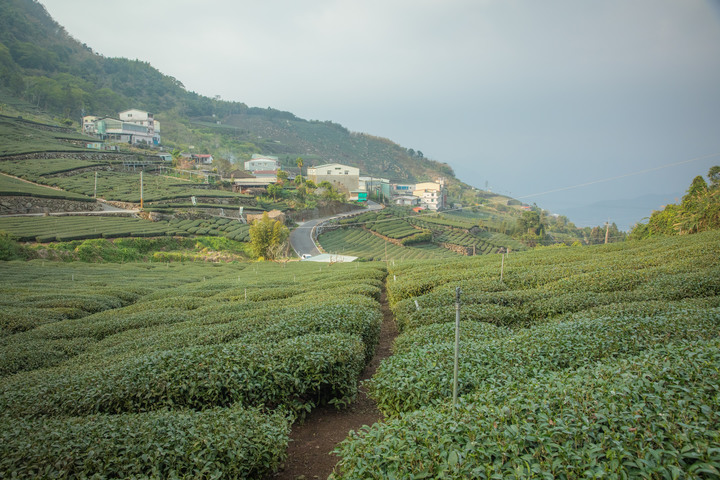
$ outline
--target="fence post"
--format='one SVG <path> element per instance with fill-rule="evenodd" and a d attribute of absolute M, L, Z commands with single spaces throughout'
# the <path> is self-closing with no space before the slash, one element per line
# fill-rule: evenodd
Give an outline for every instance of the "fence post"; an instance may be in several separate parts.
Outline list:
<path fill-rule="evenodd" d="M 505 253 L 502 254 L 501 271 L 501 275 L 500 279 L 501 283 L 503 282 L 504 270 L 504 265 Z"/>
<path fill-rule="evenodd" d="M 460 287 L 456 287 L 456 311 L 455 334 L 454 363 L 453 388 L 453 411 L 455 411 L 457 406 L 458 386 L 459 355 L 460 317 L 460 299 L 461 291 Z"/>

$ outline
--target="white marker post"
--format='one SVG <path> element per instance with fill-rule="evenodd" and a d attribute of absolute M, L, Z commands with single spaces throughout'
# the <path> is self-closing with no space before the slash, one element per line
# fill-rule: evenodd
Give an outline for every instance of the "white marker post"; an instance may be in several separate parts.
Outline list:
<path fill-rule="evenodd" d="M 458 387 L 459 356 L 460 319 L 460 297 L 461 291 L 460 287 L 456 287 L 456 313 L 455 336 L 454 361 L 453 391 L 453 411 L 455 411 L 457 407 Z"/>

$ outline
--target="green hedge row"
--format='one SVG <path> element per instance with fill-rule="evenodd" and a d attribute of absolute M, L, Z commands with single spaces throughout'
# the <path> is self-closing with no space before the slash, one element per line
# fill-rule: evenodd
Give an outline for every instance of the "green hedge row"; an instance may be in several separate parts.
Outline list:
<path fill-rule="evenodd" d="M 238 403 L 248 406 L 288 407 L 297 412 L 309 411 L 312 407 L 329 402 L 341 403 L 350 401 L 357 394 L 357 379 L 365 365 L 365 347 L 356 336 L 344 334 L 303 335 L 278 342 L 271 349 L 264 345 L 231 344 L 203 346 L 160 352 L 128 358 L 111 366 L 74 372 L 67 368 L 60 377 L 51 371 L 40 370 L 17 381 L 8 381 L 8 388 L 0 394 L 0 410 L 16 417 L 51 415 L 86 415 L 96 413 L 137 413 L 168 408 L 187 408 L 200 410 L 218 406 L 226 407 Z"/>
<path fill-rule="evenodd" d="M 434 478 L 439 479 L 471 478 L 484 479 L 507 478 L 717 478 L 720 474 L 720 418 L 717 414 L 720 361 L 720 342 L 715 339 L 673 342 L 604 364 L 588 362 L 576 370 L 546 371 L 532 378 L 516 377 L 502 385 L 482 389 L 462 399 L 455 412 L 447 402 L 440 406 L 422 409 L 351 434 L 335 452 L 342 457 L 332 479 Z"/>
<path fill-rule="evenodd" d="M 675 311 L 663 313 L 653 317 L 623 316 L 618 315 L 602 318 L 578 319 L 566 322 L 554 322 L 520 331 L 516 334 L 474 341 L 472 337 L 463 341 L 460 363 L 460 390 L 463 394 L 500 387 L 518 379 L 529 379 L 553 371 L 578 368 L 586 364 L 639 353 L 674 340 L 712 339 L 720 335 L 720 308 L 694 308 L 682 306 Z M 373 378 L 368 383 L 370 395 L 377 400 L 379 409 L 387 416 L 413 411 L 424 406 L 439 402 L 452 396 L 454 336 L 441 343 L 436 343 L 407 350 L 384 361 Z"/>
<path fill-rule="evenodd" d="M 0 422 L 0 476 L 4 478 L 184 478 L 205 479 L 228 478 L 262 478 L 275 469 L 286 456 L 290 425 L 289 419 L 280 412 L 266 414 L 255 408 L 234 407 L 209 409 L 202 412 L 184 411 L 162 411 L 139 414 L 103 415 L 50 419 L 17 419 Z"/>

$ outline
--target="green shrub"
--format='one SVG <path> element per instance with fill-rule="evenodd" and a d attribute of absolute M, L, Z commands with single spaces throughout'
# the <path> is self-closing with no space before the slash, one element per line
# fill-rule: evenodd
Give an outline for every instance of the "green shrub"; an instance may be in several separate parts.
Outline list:
<path fill-rule="evenodd" d="M 29 252 L 13 238 L 5 232 L 0 232 L 0 261 L 14 260 L 19 259 L 25 259 L 29 257 Z"/>

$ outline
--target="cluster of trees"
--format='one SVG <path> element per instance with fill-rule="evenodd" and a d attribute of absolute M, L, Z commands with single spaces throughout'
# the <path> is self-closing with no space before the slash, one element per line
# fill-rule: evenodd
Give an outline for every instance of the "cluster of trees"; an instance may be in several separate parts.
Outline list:
<path fill-rule="evenodd" d="M 621 232 L 615 223 L 592 227 L 579 228 L 564 215 L 551 215 L 535 206 L 532 210 L 523 212 L 516 222 L 512 235 L 529 246 L 546 245 L 558 243 L 591 245 L 624 241 L 627 236 L 626 232 Z"/>
<path fill-rule="evenodd" d="M 289 236 L 289 230 L 281 221 L 270 219 L 266 211 L 260 220 L 255 220 L 249 230 L 250 242 L 253 253 L 258 258 L 273 260 L 283 257 L 287 257 L 289 248 L 288 240 Z"/>
<path fill-rule="evenodd" d="M 345 203 L 347 199 L 345 195 L 337 190 L 329 181 L 323 181 L 316 185 L 312 180 L 307 179 L 301 175 L 297 175 L 292 182 L 289 180 L 287 171 L 280 170 L 278 173 L 278 182 L 267 187 L 268 195 L 275 201 L 286 201 L 289 207 L 296 210 L 311 209 L 319 205 L 324 206 L 340 203 Z M 303 162 L 303 158 L 297 158 L 297 166 L 302 170 Z"/>
<path fill-rule="evenodd" d="M 631 239 L 642 239 L 658 235 L 667 235 L 690 234 L 720 228 L 720 166 L 714 166 L 709 169 L 707 176 L 709 183 L 701 176 L 695 176 L 686 194 L 679 205 L 673 204 L 667 205 L 663 210 L 654 212 L 645 224 L 641 223 L 635 226 L 629 235 Z"/>

